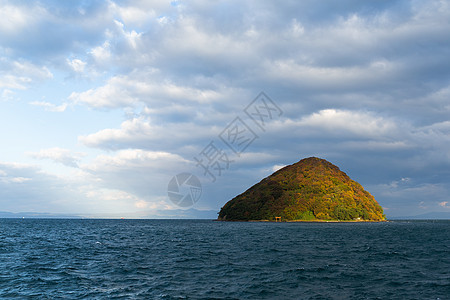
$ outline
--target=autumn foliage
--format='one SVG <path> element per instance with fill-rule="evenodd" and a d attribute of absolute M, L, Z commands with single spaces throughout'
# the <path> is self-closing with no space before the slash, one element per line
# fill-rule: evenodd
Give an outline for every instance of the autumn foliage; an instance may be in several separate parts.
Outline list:
<path fill-rule="evenodd" d="M 282 220 L 302 220 L 306 221 L 325 220 L 340 220 L 344 221 L 353 220 L 380 221 L 385 219 L 382 208 L 370 193 L 366 192 L 360 184 L 352 180 L 336 166 L 323 159 L 312 157 L 302 160 L 292 165 L 283 168 L 266 178 L 243 193 L 226 203 L 219 213 L 219 220 L 273 220 L 277 217 L 282 217 Z"/>

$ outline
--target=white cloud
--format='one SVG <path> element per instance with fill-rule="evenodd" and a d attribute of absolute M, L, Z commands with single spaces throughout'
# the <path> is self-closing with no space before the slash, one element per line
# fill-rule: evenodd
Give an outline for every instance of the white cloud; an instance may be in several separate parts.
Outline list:
<path fill-rule="evenodd" d="M 113 13 L 117 15 L 122 22 L 127 26 L 137 26 L 139 27 L 144 26 L 150 23 L 157 18 L 162 14 L 167 11 L 173 10 L 175 8 L 167 1 L 153 1 L 151 2 L 141 1 L 139 2 L 129 3 L 125 6 L 126 5 L 121 6 L 120 4 L 112 2 L 109 3 L 109 7 Z"/>
<path fill-rule="evenodd" d="M 15 163 L 6 163 L 0 162 L 0 168 L 2 175 L 0 178 L 0 202 L 2 210 L 14 212 L 25 211 L 45 211 L 54 212 L 64 208 L 64 205 L 58 204 L 60 197 L 64 191 L 64 184 L 54 177 L 44 173 L 37 167 L 31 165 Z M 71 194 L 72 201 L 74 201 L 75 194 Z M 66 193 L 66 197 L 70 196 Z"/>
<path fill-rule="evenodd" d="M 2 28 L 2 31 L 6 31 L 7 32 L 22 27 L 27 24 L 27 19 L 25 13 L 18 8 L 13 6 L 7 5 L 3 6 L 0 15 L 0 28 Z"/>
<path fill-rule="evenodd" d="M 4 89 L 1 94 L 0 99 L 3 101 L 10 101 L 14 99 L 14 94 L 16 94 L 12 91 L 8 89 Z"/>
<path fill-rule="evenodd" d="M 77 59 L 73 59 L 71 60 L 67 59 L 67 64 L 72 68 L 74 72 L 79 73 L 83 73 L 85 69 L 85 67 L 87 63 L 82 61 L 83 60 Z"/>
<path fill-rule="evenodd" d="M 448 191 L 448 187 L 442 184 L 432 183 L 419 183 L 416 179 L 413 183 L 409 178 L 406 182 L 396 181 L 386 184 L 382 184 L 375 186 L 370 186 L 368 190 L 380 201 L 390 203 L 389 207 L 393 208 L 414 211 L 414 205 L 421 206 L 429 206 L 434 202 L 444 198 Z M 429 200 L 433 198 L 433 202 Z"/>
<path fill-rule="evenodd" d="M 101 46 L 94 47 L 90 52 L 97 63 L 104 64 L 108 63 L 112 56 L 111 49 L 111 45 L 109 41 L 105 41 Z"/>
<path fill-rule="evenodd" d="M 155 135 L 156 131 L 161 130 L 161 128 L 156 128 L 151 126 L 149 122 L 145 118 L 139 117 L 141 118 L 134 118 L 130 120 L 123 122 L 120 129 L 105 129 L 93 134 L 86 136 L 82 136 L 78 139 L 84 144 L 91 147 L 97 147 L 106 145 L 110 145 L 111 148 L 115 148 L 115 144 L 125 144 L 136 143 L 151 139 Z"/>
<path fill-rule="evenodd" d="M 329 131 L 346 133 L 349 132 L 356 135 L 365 137 L 384 136 L 391 134 L 397 130 L 396 124 L 392 121 L 376 115 L 366 112 L 344 110 L 332 109 L 325 109 L 305 117 L 299 122 L 299 125 L 309 127 L 318 128 Z"/>
<path fill-rule="evenodd" d="M 444 202 L 440 202 L 439 205 L 440 206 L 446 208 L 450 208 L 449 202 L 447 201 L 442 201 Z"/>
<path fill-rule="evenodd" d="M 53 75 L 46 66 L 39 66 L 29 62 L 25 61 L 12 61 L 8 59 L 0 57 L 0 89 L 2 88 L 12 90 L 22 90 L 27 89 L 30 85 L 39 81 L 50 79 L 54 76 Z"/>
<path fill-rule="evenodd" d="M 438 134 L 450 136 L 450 121 L 442 121 L 444 122 L 440 122 L 434 123 L 430 125 L 419 128 L 420 131 L 425 132 Z"/>
<path fill-rule="evenodd" d="M 205 62 L 211 60 L 217 59 L 219 57 L 225 62 L 236 63 L 241 61 L 245 64 L 245 60 L 254 61 L 255 57 L 250 50 L 259 50 L 257 40 L 255 38 L 255 44 L 252 44 L 253 40 L 249 40 L 249 36 L 239 33 L 227 32 L 221 33 L 220 31 L 214 32 L 204 24 L 201 19 L 184 16 L 177 20 L 173 27 L 168 30 L 169 36 L 163 42 L 161 51 L 165 51 L 172 56 L 181 55 L 183 57 L 196 56 Z M 215 64 L 220 63 L 218 60 Z"/>
<path fill-rule="evenodd" d="M 287 166 L 285 165 L 274 165 L 272 168 L 272 172 L 275 172 Z"/>
<path fill-rule="evenodd" d="M 298 38 L 300 37 L 305 33 L 305 29 L 301 23 L 296 19 L 295 18 L 291 21 L 291 25 L 290 29 L 292 36 L 296 37 L 294 38 Z"/>
<path fill-rule="evenodd" d="M 438 199 L 443 198 L 446 192 L 446 187 L 441 184 L 431 183 L 417 184 L 413 185 L 409 184 L 400 184 L 398 181 L 393 183 L 385 184 L 380 185 L 378 192 L 383 198 L 389 196 L 392 200 L 396 199 L 402 202 L 402 204 L 408 203 L 408 201 L 424 201 L 431 198 L 434 199 Z"/>
<path fill-rule="evenodd" d="M 198 88 L 190 86 L 185 86 L 177 84 L 168 80 L 161 80 L 158 76 L 159 70 L 150 68 L 146 70 L 140 70 L 126 76 L 115 76 L 109 79 L 105 85 L 82 92 L 75 92 L 70 95 L 69 100 L 79 104 L 84 104 L 94 108 L 116 108 L 131 107 L 141 103 L 148 104 L 152 106 L 169 106 L 174 103 L 178 102 L 183 105 L 206 104 L 223 100 L 228 96 L 235 91 L 229 88 L 221 86 L 216 89 L 206 88 Z"/>
<path fill-rule="evenodd" d="M 125 191 L 112 188 L 100 188 L 96 189 L 91 189 L 86 192 L 86 197 L 94 201 L 101 201 L 105 203 L 112 205 L 116 203 L 127 203 L 129 211 L 124 211 L 122 212 L 133 217 L 139 217 L 141 214 L 141 212 L 148 212 L 148 210 L 157 210 L 174 209 L 177 208 L 169 204 L 166 200 L 162 200 L 158 199 L 154 201 L 150 201 L 139 197 L 131 193 Z M 121 211 L 117 211 L 116 215 Z"/>
<path fill-rule="evenodd" d="M 27 211 L 58 213 L 64 212 L 88 216 L 93 215 L 101 215 L 107 213 L 118 218 L 124 214 L 131 217 L 138 217 L 149 210 L 163 210 L 176 208 L 167 201 L 167 178 L 163 175 L 162 180 L 149 178 L 149 167 L 152 160 L 154 167 L 158 165 L 162 169 L 178 158 L 168 154 L 160 153 L 143 153 L 127 151 L 109 159 L 100 156 L 92 165 L 82 166 L 88 171 L 78 170 L 67 176 L 59 177 L 45 173 L 38 167 L 30 165 L 14 163 L 0 163 L 0 203 L 2 210 L 14 212 Z M 144 166 L 139 165 L 144 162 Z M 136 189 L 137 185 L 141 189 Z"/>
<path fill-rule="evenodd" d="M 2 8 L 0 11 L 0 32 L 9 35 L 17 34 L 22 30 L 27 27 L 32 27 L 37 21 L 41 17 L 46 15 L 46 11 L 42 8 L 38 6 L 30 5 L 32 6 L 23 7 L 6 4 L 2 4 Z"/>
<path fill-rule="evenodd" d="M 82 153 L 72 153 L 72 151 L 68 149 L 64 149 L 56 147 L 54 148 L 44 149 L 37 153 L 29 153 L 29 157 L 30 156 L 37 159 L 49 159 L 55 162 L 60 163 L 67 166 L 77 168 L 80 159 L 86 155 Z"/>
<path fill-rule="evenodd" d="M 32 180 L 31 178 L 17 177 L 13 177 L 15 178 L 11 178 L 11 182 L 16 183 L 20 183 L 18 184 L 22 183 Z"/>
<path fill-rule="evenodd" d="M 8 184 L 21 184 L 32 180 L 32 178 L 20 177 L 12 177 L 8 176 L 5 172 L 1 173 L 0 174 L 0 182 Z"/>
<path fill-rule="evenodd" d="M 411 181 L 411 178 L 401 178 L 400 180 L 396 180 L 392 181 L 389 185 L 389 187 L 394 188 L 399 188 L 399 186 L 403 186 L 403 187 Z"/>
<path fill-rule="evenodd" d="M 69 96 L 69 100 L 75 103 L 83 103 L 93 107 L 100 108 L 104 107 L 109 108 L 133 106 L 139 100 L 132 96 L 131 92 L 128 88 L 126 83 L 122 77 L 115 77 L 110 79 L 108 84 L 102 87 L 95 89 L 90 89 L 84 92 L 78 93 L 79 92 L 74 92 Z"/>
<path fill-rule="evenodd" d="M 166 152 L 145 151 L 136 149 L 118 151 L 115 155 L 98 155 L 92 162 L 81 165 L 81 169 L 90 175 L 91 179 L 96 183 L 96 187 L 102 189 L 103 198 L 112 197 L 119 197 L 125 199 L 135 207 L 141 209 L 148 208 L 157 209 L 155 208 L 166 209 L 170 206 L 167 197 L 167 185 L 171 177 L 183 171 L 187 170 L 191 163 L 178 155 Z M 118 190 L 122 192 L 115 194 L 110 190 Z M 88 189 L 91 196 L 97 194 L 92 194 L 92 189 Z M 162 197 L 166 201 L 161 201 Z"/>
<path fill-rule="evenodd" d="M 138 44 L 140 41 L 142 34 L 143 33 L 137 33 L 134 29 L 129 32 L 125 31 L 124 24 L 116 20 L 114 22 L 116 25 L 117 29 L 124 38 L 129 47 L 130 47 L 134 50 L 137 50 Z"/>
<path fill-rule="evenodd" d="M 43 107 L 46 109 L 44 110 L 55 112 L 63 112 L 67 109 L 68 105 L 68 103 L 64 103 L 60 105 L 56 105 L 52 103 L 43 101 L 34 101 L 29 103 L 31 104 L 31 105 Z"/>
<path fill-rule="evenodd" d="M 164 163 L 162 162 L 188 162 L 178 155 L 165 152 L 146 151 L 137 149 L 131 149 L 129 150 L 125 150 L 119 151 L 115 156 L 103 155 L 99 155 L 93 162 L 88 165 L 83 165 L 83 169 L 93 171 L 109 171 L 121 169 L 125 169 L 138 168 L 148 170 L 147 168 L 153 168 L 156 166 L 162 167 Z"/>
<path fill-rule="evenodd" d="M 174 151 L 181 154 L 186 149 L 198 148 L 213 138 L 222 131 L 224 127 L 214 126 L 209 125 L 210 120 L 222 120 L 223 116 L 214 117 L 214 115 L 205 117 L 201 116 L 198 120 L 199 124 L 189 120 L 181 122 L 167 122 L 162 123 L 154 122 L 144 115 L 139 115 L 124 121 L 119 128 L 108 128 L 85 136 L 81 136 L 77 139 L 86 146 L 91 147 L 110 150 L 130 149 L 139 149 L 169 151 Z M 207 125 L 202 125 L 203 117 L 207 121 Z M 221 122 L 225 126 L 226 122 Z"/>

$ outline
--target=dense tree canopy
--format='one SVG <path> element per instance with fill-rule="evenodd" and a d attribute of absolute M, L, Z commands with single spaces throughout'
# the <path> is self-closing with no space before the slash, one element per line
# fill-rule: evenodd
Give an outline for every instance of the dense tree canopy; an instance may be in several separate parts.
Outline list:
<path fill-rule="evenodd" d="M 378 221 L 386 219 L 382 209 L 371 194 L 366 191 L 360 184 L 352 180 L 336 166 L 323 159 L 312 157 L 302 160 L 292 165 L 283 168 L 266 178 L 243 193 L 226 203 L 219 213 L 219 220 L 274 220 L 276 216 L 286 220 L 355 220 Z"/>

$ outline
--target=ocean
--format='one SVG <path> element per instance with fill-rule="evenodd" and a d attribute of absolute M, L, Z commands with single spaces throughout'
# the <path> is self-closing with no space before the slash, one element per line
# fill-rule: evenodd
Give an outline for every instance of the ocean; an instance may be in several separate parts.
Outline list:
<path fill-rule="evenodd" d="M 450 299 L 450 221 L 397 221 L 378 223 L 309 223 L 219 222 L 207 220 L 88 220 L 58 219 L 0 219 L 0 299 L 275 299 Z"/>

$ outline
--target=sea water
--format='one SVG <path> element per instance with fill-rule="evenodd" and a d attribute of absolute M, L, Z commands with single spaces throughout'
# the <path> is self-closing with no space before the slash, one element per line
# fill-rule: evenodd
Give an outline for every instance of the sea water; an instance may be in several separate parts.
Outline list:
<path fill-rule="evenodd" d="M 208 220 L 98 220 L 0 219 L 0 298 L 5 299 L 256 299 L 450 299 L 450 221 L 400 221 L 377 223 L 280 223 L 248 222 L 216 222 Z"/>

